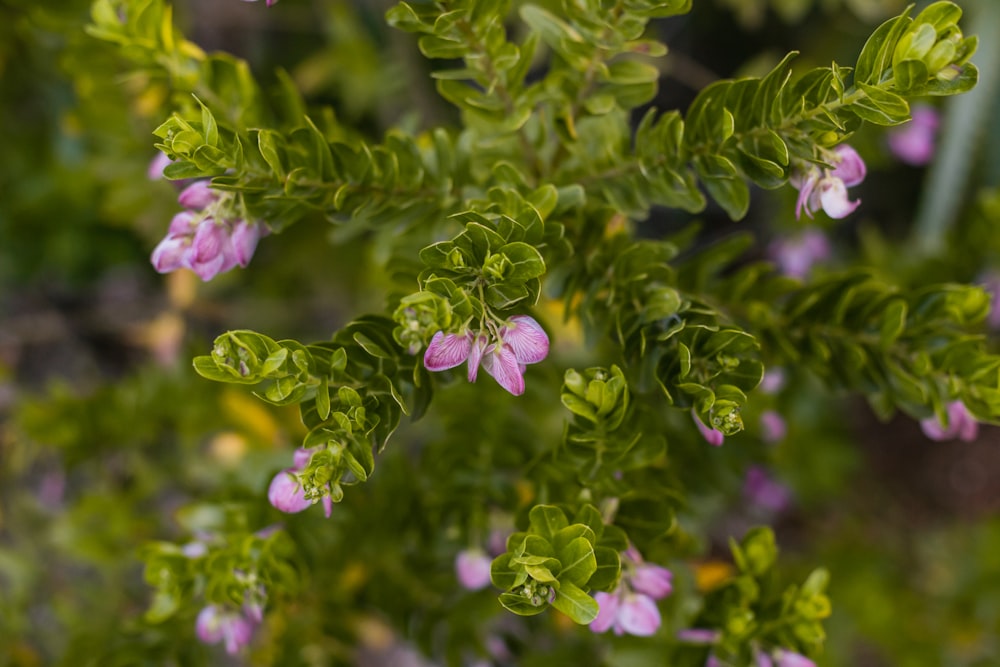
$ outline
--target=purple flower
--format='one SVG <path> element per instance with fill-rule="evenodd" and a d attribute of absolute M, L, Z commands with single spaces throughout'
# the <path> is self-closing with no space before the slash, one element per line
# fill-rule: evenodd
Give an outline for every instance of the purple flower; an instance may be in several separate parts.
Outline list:
<path fill-rule="evenodd" d="M 235 655 L 253 639 L 254 623 L 239 613 L 226 611 L 215 605 L 209 605 L 202 609 L 196 620 L 196 633 L 200 641 L 207 644 L 213 644 L 222 641 L 228 654 Z"/>
<path fill-rule="evenodd" d="M 258 242 L 264 231 L 261 224 L 248 222 L 244 220 L 239 220 L 233 225 L 230 237 L 232 248 L 233 258 L 238 265 L 245 268 L 249 263 L 255 251 Z"/>
<path fill-rule="evenodd" d="M 943 441 L 956 438 L 968 442 L 975 440 L 978 434 L 978 422 L 961 401 L 953 401 L 947 405 L 947 426 L 936 417 L 931 417 L 920 421 L 920 425 L 925 435 L 932 440 Z"/>
<path fill-rule="evenodd" d="M 762 466 L 751 466 L 747 471 L 742 492 L 749 502 L 771 512 L 779 512 L 787 509 L 791 502 L 791 492 L 785 485 L 773 479 Z"/>
<path fill-rule="evenodd" d="M 815 663 L 811 660 L 797 653 L 782 649 L 778 649 L 774 654 L 776 662 L 776 667 L 816 667 Z"/>
<path fill-rule="evenodd" d="M 269 486 L 268 497 L 270 504 L 280 511 L 287 513 L 296 513 L 305 510 L 314 503 L 305 497 L 305 491 L 300 479 L 299 475 L 308 465 L 315 450 L 299 448 L 293 458 L 293 467 L 282 470 L 272 480 Z M 321 501 L 324 508 L 324 514 L 328 519 L 332 514 L 332 500 L 330 496 L 324 495 Z"/>
<path fill-rule="evenodd" d="M 935 151 L 935 136 L 940 122 L 938 113 L 932 106 L 923 105 L 912 107 L 912 118 L 910 122 L 893 129 L 889 132 L 887 141 L 890 150 L 900 161 L 913 166 L 924 166 L 932 161 Z"/>
<path fill-rule="evenodd" d="M 204 281 L 208 281 L 218 274 L 229 270 L 236 265 L 235 257 L 232 248 L 229 234 L 226 223 L 220 223 L 209 217 L 202 220 L 198 225 L 194 235 L 190 252 L 187 256 L 188 267 L 192 270 Z"/>
<path fill-rule="evenodd" d="M 796 236 L 775 241 L 768 247 L 768 254 L 777 265 L 780 272 L 785 275 L 801 279 L 807 277 L 815 263 L 828 259 L 831 254 L 830 244 L 827 237 L 822 231 L 815 229 L 808 229 Z"/>
<path fill-rule="evenodd" d="M 784 419 L 778 411 L 774 410 L 767 410 L 760 415 L 761 436 L 764 441 L 768 443 L 774 443 L 779 442 L 785 438 L 787 434 L 787 425 Z"/>
<path fill-rule="evenodd" d="M 458 553 L 455 560 L 455 569 L 458 580 L 462 587 L 471 591 L 479 590 L 491 584 L 491 560 L 486 553 L 479 549 L 467 549 Z"/>
<path fill-rule="evenodd" d="M 150 260 L 155 270 L 160 273 L 167 273 L 186 267 L 191 241 L 190 237 L 168 235 L 153 250 Z"/>
<path fill-rule="evenodd" d="M 505 389 L 514 395 L 521 395 L 524 391 L 523 373 L 526 365 L 539 362 L 547 356 L 549 347 L 548 337 L 537 321 L 529 316 L 520 315 L 512 317 L 498 333 L 497 338 L 492 340 L 483 332 L 448 333 L 438 332 L 434 335 L 424 355 L 424 365 L 430 371 L 443 371 L 467 362 L 469 382 L 475 382 L 480 365 Z"/>
<path fill-rule="evenodd" d="M 724 434 L 718 429 L 711 428 L 704 424 L 694 409 L 692 409 L 691 413 L 697 427 L 701 434 L 708 443 L 714 446 L 721 446 L 724 441 Z"/>
<path fill-rule="evenodd" d="M 774 667 L 773 663 L 770 657 L 766 653 L 760 652 L 756 652 L 755 657 L 755 667 Z"/>
<path fill-rule="evenodd" d="M 716 656 L 712 653 L 707 659 L 704 667 L 722 667 L 722 664 Z"/>
<path fill-rule="evenodd" d="M 651 636 L 657 631 L 661 623 L 660 613 L 654 601 L 646 595 L 635 593 L 627 593 L 620 588 L 616 593 L 597 592 L 594 597 L 599 606 L 599 614 L 590 624 L 591 631 L 601 633 L 613 628 L 615 635 L 629 634 L 637 636 Z"/>
<path fill-rule="evenodd" d="M 833 169 L 820 169 L 813 165 L 804 173 L 794 174 L 790 180 L 793 186 L 800 190 L 796 205 L 796 217 L 800 218 L 803 211 L 810 217 L 821 208 L 832 218 L 843 218 L 853 212 L 860 204 L 860 200 L 850 201 L 847 192 L 848 187 L 859 184 L 864 180 L 866 173 L 866 166 L 856 151 L 845 143 L 835 148 L 830 161 L 835 165 Z"/>

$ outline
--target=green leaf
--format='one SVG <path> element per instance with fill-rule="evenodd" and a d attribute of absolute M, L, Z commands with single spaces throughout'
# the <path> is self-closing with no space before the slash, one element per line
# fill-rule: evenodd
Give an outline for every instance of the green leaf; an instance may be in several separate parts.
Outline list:
<path fill-rule="evenodd" d="M 857 101 L 848 108 L 862 119 L 880 125 L 895 125 L 906 121 L 910 116 L 909 105 L 905 99 L 900 96 L 882 89 L 859 82 L 857 87 L 866 93 L 866 98 Z"/>
<path fill-rule="evenodd" d="M 565 614 L 578 624 L 585 625 L 591 623 L 597 616 L 599 612 L 599 606 L 596 600 L 575 585 L 569 582 L 562 582 L 551 604 L 557 609 Z"/>
<path fill-rule="evenodd" d="M 491 564 L 491 572 L 490 574 L 493 585 L 501 589 L 508 590 L 515 586 L 519 568 L 515 569 L 511 563 L 512 557 L 510 553 L 504 553 L 495 558 Z"/>
<path fill-rule="evenodd" d="M 621 571 L 621 565 L 619 551 L 607 546 L 596 546 L 594 552 L 596 567 L 586 586 L 593 589 L 609 591 L 616 585 Z"/>
<path fill-rule="evenodd" d="M 511 612 L 521 616 L 533 616 L 544 612 L 548 605 L 534 606 L 524 596 L 512 593 L 503 593 L 498 598 L 501 605 L 506 609 Z"/>
<path fill-rule="evenodd" d="M 891 63 L 896 44 L 902 35 L 907 29 L 910 23 L 908 15 L 912 9 L 912 4 L 900 15 L 883 23 L 869 38 L 864 46 L 855 66 L 855 83 L 878 84 L 883 74 Z"/>
<path fill-rule="evenodd" d="M 529 511 L 529 523 L 531 532 L 543 538 L 548 542 L 552 542 L 559 531 L 568 526 L 567 518 L 561 509 L 555 506 L 549 505 L 536 505 Z"/>
<path fill-rule="evenodd" d="M 559 573 L 558 577 L 562 586 L 569 582 L 579 586 L 584 586 L 596 570 L 597 564 L 591 540 L 581 536 L 570 541 L 561 551 L 557 550 L 557 557 L 563 568 Z"/>
<path fill-rule="evenodd" d="M 505 281 L 512 281 L 516 283 L 522 283 L 545 274 L 545 264 L 541 255 L 535 247 L 523 242 L 515 242 L 507 244 L 500 248 L 498 252 L 506 257 L 512 266 L 504 275 Z"/>

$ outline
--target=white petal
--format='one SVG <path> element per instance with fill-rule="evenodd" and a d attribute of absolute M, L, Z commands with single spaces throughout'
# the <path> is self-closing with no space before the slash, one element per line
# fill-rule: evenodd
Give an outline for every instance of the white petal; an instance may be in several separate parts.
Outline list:
<path fill-rule="evenodd" d="M 843 218 L 852 213 L 860 204 L 861 200 L 849 201 L 845 182 L 836 177 L 827 177 L 820 184 L 820 200 L 824 211 L 832 218 L 836 219 Z"/>

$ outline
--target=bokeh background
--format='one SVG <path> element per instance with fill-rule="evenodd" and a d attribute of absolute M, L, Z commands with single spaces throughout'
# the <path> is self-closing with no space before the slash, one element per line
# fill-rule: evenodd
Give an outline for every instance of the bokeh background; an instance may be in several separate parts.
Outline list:
<path fill-rule="evenodd" d="M 295 413 L 266 408 L 239 388 L 217 386 L 196 376 L 189 362 L 227 328 L 251 328 L 279 337 L 320 340 L 355 315 L 384 307 L 385 289 L 362 240 L 326 240 L 334 229 L 319 216 L 263 240 L 251 266 L 203 283 L 188 272 L 159 276 L 147 260 L 178 206 L 172 184 L 147 178 L 155 128 L 169 112 L 169 91 L 161 80 L 130 72 L 114 48 L 85 34 L 89 2 L 0 0 L 0 666 L 225 664 L 220 651 L 193 642 L 192 612 L 158 624 L 143 617 L 152 591 L 143 579 L 142 548 L 150 540 L 184 540 L 196 502 L 256 501 L 262 523 L 276 518 L 259 500 L 301 434 Z M 976 442 L 931 442 L 907 416 L 882 422 L 856 397 L 834 395 L 796 375 L 802 390 L 784 393 L 777 404 L 790 430 L 770 454 L 775 478 L 791 490 L 792 504 L 781 511 L 748 510 L 739 475 L 723 476 L 687 519 L 707 535 L 673 564 L 684 586 L 706 586 L 726 572 L 726 540 L 755 521 L 773 523 L 788 568 L 803 575 L 818 564 L 832 571 L 829 641 L 821 666 L 1000 666 L 1000 431 L 984 425 Z M 313 629 L 289 628 L 273 615 L 251 664 L 419 664 L 415 646 L 432 649 L 502 613 L 488 593 L 472 601 L 441 592 L 454 585 L 447 564 L 421 546 L 450 538 L 436 534 L 433 474 L 450 475 L 446 462 L 417 462 L 403 435 L 372 481 L 332 522 L 307 517 L 289 526 L 313 576 L 296 621 Z M 896 285 L 951 281 L 991 284 L 1000 265 L 1000 18 L 994 0 L 965 0 L 965 33 L 981 35 L 980 89 L 938 107 L 943 115 L 936 160 L 926 168 L 904 165 L 887 149 L 885 129 L 865 129 L 851 141 L 870 165 L 860 211 L 845 221 L 821 223 L 835 246 L 830 265 L 865 264 Z M 312 104 L 333 106 L 339 119 L 376 141 L 387 128 L 456 124 L 458 114 L 437 96 L 411 36 L 390 30 L 381 18 L 389 2 L 285 0 L 269 11 L 262 2 L 177 0 L 176 19 L 194 43 L 245 58 L 266 86 L 284 67 Z M 668 47 L 657 108 L 684 108 L 699 89 L 717 78 L 765 72 L 789 50 L 800 50 L 799 68 L 852 62 L 875 25 L 903 8 L 898 0 L 695 0 L 692 13 L 653 25 Z M 755 193 L 749 219 L 737 224 L 711 208 L 700 216 L 705 244 L 739 230 L 754 233 L 762 257 L 773 239 L 800 231 L 792 213 L 795 192 Z M 549 664 L 588 664 L 588 636 L 549 619 L 544 635 L 521 637 L 525 644 L 548 641 Z M 656 210 L 641 231 L 653 237 L 681 228 L 691 217 Z M 645 649 L 625 641 L 608 664 L 637 664 Z M 918 258 L 897 251 L 918 234 L 934 250 Z"/>

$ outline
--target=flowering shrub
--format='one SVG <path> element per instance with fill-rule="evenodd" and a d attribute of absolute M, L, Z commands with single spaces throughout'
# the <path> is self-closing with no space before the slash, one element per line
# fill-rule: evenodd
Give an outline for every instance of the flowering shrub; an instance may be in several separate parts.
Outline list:
<path fill-rule="evenodd" d="M 164 366 L 93 399 L 103 413 L 150 419 L 151 441 L 198 443 L 178 453 L 166 446 L 141 486 L 134 522 L 146 587 L 136 596 L 149 606 L 104 646 L 84 635 L 52 653 L 93 658 L 93 664 L 218 664 L 222 650 L 239 664 L 648 664 L 780 667 L 856 663 L 826 635 L 839 568 L 806 561 L 802 536 L 780 530 L 785 516 L 806 517 L 831 486 L 851 495 L 835 453 L 842 396 L 865 399 L 864 413 L 906 424 L 932 440 L 977 440 L 980 424 L 1000 420 L 1000 357 L 983 331 L 994 297 L 974 283 L 993 258 L 947 262 L 886 250 L 874 231 L 844 244 L 849 225 L 879 213 L 878 172 L 891 155 L 914 167 L 932 163 L 941 127 L 929 100 L 966 94 L 977 84 L 976 37 L 963 33 L 960 6 L 946 1 L 905 8 L 860 39 L 852 62 L 812 67 L 825 53 L 777 55 L 745 76 L 704 81 L 688 104 L 663 96 L 673 40 L 696 27 L 691 0 L 397 2 L 378 18 L 365 3 L 331 3 L 331 30 L 381 36 L 312 55 L 295 75 L 267 72 L 225 51 L 209 53 L 185 36 L 166 0 L 92 0 L 86 40 L 133 116 L 151 124 L 152 139 L 140 147 L 102 145 L 123 167 L 124 192 L 163 199 L 126 215 L 170 291 L 165 321 L 142 330 Z M 19 408 L 18 428 L 30 437 L 60 441 L 56 425 L 91 414 L 68 400 Z M 360 72 L 352 85 L 397 107 L 390 123 L 347 101 L 325 107 L 315 81 Z M 269 1 L 241 7 L 261 22 L 302 21 L 307 3 Z M 195 375 L 176 372 L 183 333 L 163 334 L 170 322 L 191 322 Z M 128 482 L 106 492 L 112 517 L 126 516 Z M 386 36 L 405 55 L 384 63 L 370 46 Z M 81 67 L 74 77 L 82 96 L 100 78 Z M 977 216 L 995 222 L 1000 207 L 986 194 Z M 794 557 L 781 561 L 775 530 L 788 536 Z M 62 503 L 58 478 L 39 502 Z M 364 67 L 372 67 L 378 90 L 364 87 Z M 196 301 L 194 274 L 213 301 Z M 335 295 L 313 310 L 309 294 Z"/>

